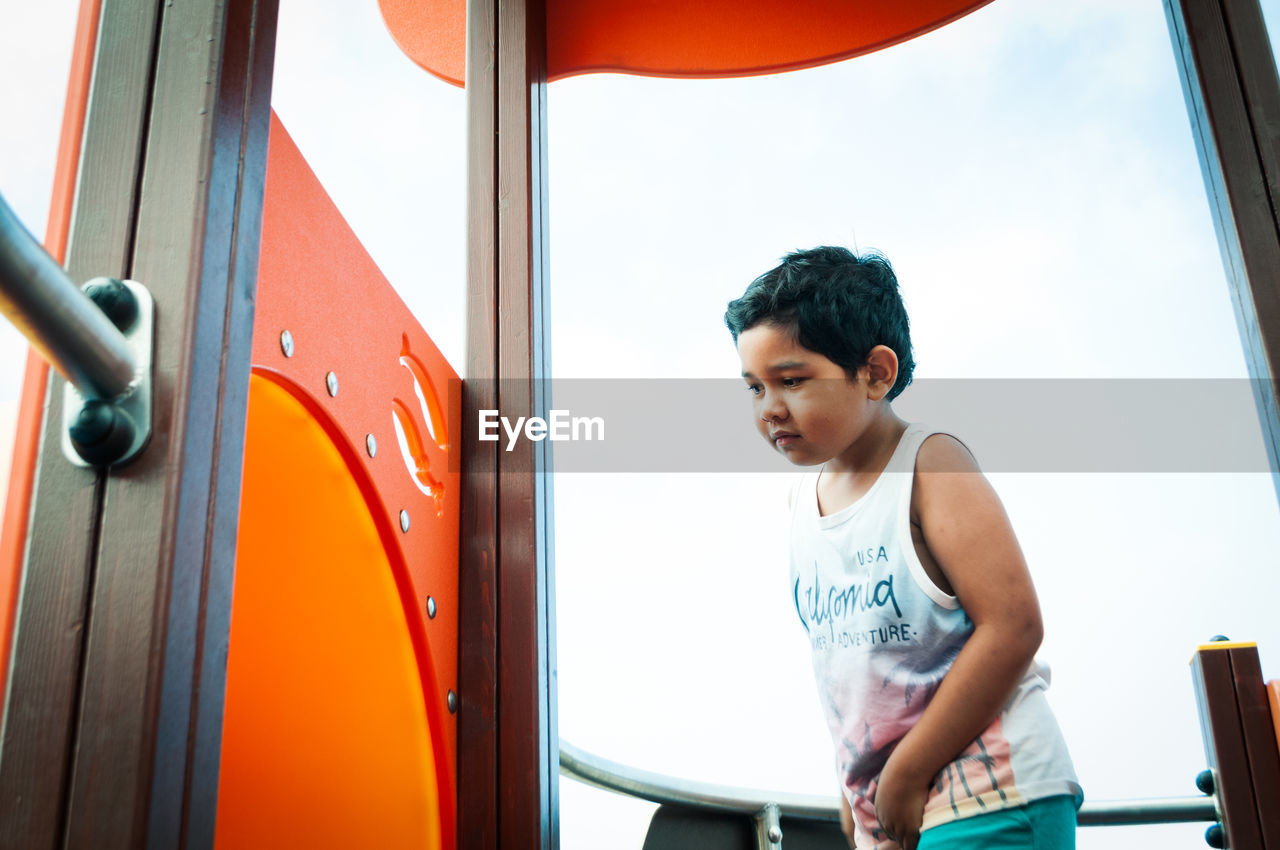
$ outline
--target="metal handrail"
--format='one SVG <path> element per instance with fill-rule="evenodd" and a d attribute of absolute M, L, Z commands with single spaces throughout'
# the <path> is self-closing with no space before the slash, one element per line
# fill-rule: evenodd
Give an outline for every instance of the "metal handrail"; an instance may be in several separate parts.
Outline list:
<path fill-rule="evenodd" d="M 780 816 L 830 822 L 839 822 L 838 798 L 767 791 L 693 781 L 647 771 L 608 760 L 580 749 L 561 739 L 560 744 L 560 774 L 592 786 L 661 804 L 672 804 L 755 816 L 759 827 L 761 812 L 774 805 Z M 1205 796 L 1096 801 L 1087 802 L 1078 810 L 1077 823 L 1081 826 L 1108 826 L 1217 821 L 1220 817 L 1215 796 Z"/>
<path fill-rule="evenodd" d="M 560 773 L 589 785 L 662 804 L 670 804 L 754 815 L 767 805 L 776 803 L 782 816 L 822 821 L 838 821 L 837 798 L 725 786 L 683 779 L 647 771 L 608 760 L 580 749 L 561 738 L 560 743 Z"/>
<path fill-rule="evenodd" d="M 1084 803 L 1077 814 L 1077 823 L 1082 826 L 1110 826 L 1197 822 L 1217 822 L 1220 816 L 1215 795 L 1207 795 L 1199 797 L 1178 797 L 1096 801 Z"/>
<path fill-rule="evenodd" d="M 128 392 L 135 378 L 136 358 L 124 336 L 25 228 L 0 195 L 0 310 L 24 335 L 33 346 L 87 398 L 114 399 Z"/>

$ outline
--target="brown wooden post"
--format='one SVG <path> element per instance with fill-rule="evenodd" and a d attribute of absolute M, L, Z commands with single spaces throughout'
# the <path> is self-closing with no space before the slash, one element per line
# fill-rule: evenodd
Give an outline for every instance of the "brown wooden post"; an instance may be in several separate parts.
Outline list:
<path fill-rule="evenodd" d="M 1280 409 L 1277 402 L 1280 374 L 1280 205 L 1280 83 L 1258 0 L 1165 0 L 1166 12 L 1200 160 L 1254 391 L 1273 477 L 1280 493 Z"/>
<path fill-rule="evenodd" d="M 156 299 L 152 437 L 140 458 L 107 474 L 74 467 L 61 455 L 61 378 L 53 377 L 42 435 L 0 755 L 0 848 L 212 846 L 232 577 L 234 559 L 276 15 L 276 0 L 200 0 L 177 5 L 163 0 L 104 0 L 68 260 L 73 280 L 112 274 L 141 281 Z"/>
<path fill-rule="evenodd" d="M 1214 783 L 1227 847 L 1239 850 L 1280 847 L 1280 813 L 1272 803 L 1280 792 L 1280 757 L 1257 649 L 1255 645 L 1223 643 L 1201 646 L 1192 659 L 1191 669 L 1207 763 L 1214 775 Z"/>
<path fill-rule="evenodd" d="M 462 514 L 459 759 L 459 837 L 462 848 L 549 848 L 558 846 L 558 751 L 556 731 L 551 496 L 547 443 L 519 442 L 511 453 L 477 440 L 477 410 L 496 409 L 506 417 L 547 415 L 548 344 L 545 13 L 542 0 L 469 0 L 467 72 L 469 158 L 468 351 L 466 400 L 463 413 L 464 487 Z"/>
<path fill-rule="evenodd" d="M 466 84 L 468 157 L 467 232 L 467 357 L 461 417 L 462 463 L 459 552 L 459 688 L 457 798 L 459 848 L 498 848 L 497 743 L 497 444 L 479 441 L 472 426 L 480 409 L 498 409 L 497 368 L 497 230 L 497 4 L 496 0 L 467 0 Z"/>
<path fill-rule="evenodd" d="M 61 844 L 77 710 L 80 669 L 101 501 L 101 476 L 61 461 L 61 378 L 53 377 L 41 431 L 18 612 L 15 622 L 3 738 L 0 742 L 0 847 L 10 850 L 53 847 Z M 128 268 L 136 187 L 141 161 L 156 14 L 135 2 L 104 0 L 93 77 L 100 84 L 87 105 L 80 177 L 66 265 L 73 280 L 82 281 L 99 274 L 124 275 Z"/>

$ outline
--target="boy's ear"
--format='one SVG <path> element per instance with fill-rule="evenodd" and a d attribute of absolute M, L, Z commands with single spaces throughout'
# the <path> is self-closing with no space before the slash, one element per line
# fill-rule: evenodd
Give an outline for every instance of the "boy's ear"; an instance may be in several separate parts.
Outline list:
<path fill-rule="evenodd" d="M 867 364 L 863 367 L 866 371 L 868 383 L 868 392 L 873 401 L 878 401 L 884 398 L 892 388 L 896 380 L 898 372 L 898 358 L 892 349 L 884 345 L 875 345 L 867 355 Z"/>

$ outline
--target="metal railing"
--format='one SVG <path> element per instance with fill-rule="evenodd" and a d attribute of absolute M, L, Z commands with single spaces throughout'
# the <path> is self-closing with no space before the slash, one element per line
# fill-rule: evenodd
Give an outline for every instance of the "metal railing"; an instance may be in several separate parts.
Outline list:
<path fill-rule="evenodd" d="M 782 847 L 781 817 L 831 822 L 839 822 L 838 798 L 765 791 L 692 781 L 651 772 L 613 762 L 582 750 L 561 739 L 560 744 L 560 771 L 563 775 L 592 786 L 661 804 L 671 804 L 746 815 L 754 817 L 757 847 L 761 850 L 778 850 Z M 1197 797 L 1158 798 L 1086 802 L 1078 812 L 1077 823 L 1081 826 L 1111 826 L 1218 821 L 1220 816 L 1215 795 Z"/>
<path fill-rule="evenodd" d="M 28 231 L 0 196 L 0 311 L 21 331 L 35 350 L 69 381 L 63 390 L 62 451 L 67 460 L 78 466 L 108 467 L 129 461 L 141 451 L 151 434 L 151 364 L 155 305 L 147 288 L 138 282 L 98 277 L 80 289 Z"/>
<path fill-rule="evenodd" d="M 75 285 L 63 269 L 25 228 L 4 199 L 0 196 L 0 310 L 24 335 L 43 357 L 79 389 L 86 398 L 111 399 L 126 394 L 135 378 L 136 358 L 124 336 L 90 298 Z"/>

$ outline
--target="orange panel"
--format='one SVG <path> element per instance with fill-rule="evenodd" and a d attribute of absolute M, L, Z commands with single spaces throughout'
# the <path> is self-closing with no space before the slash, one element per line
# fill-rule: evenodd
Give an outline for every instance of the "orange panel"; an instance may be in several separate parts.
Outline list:
<path fill-rule="evenodd" d="M 29 348 L 23 382 L 2 527 L 0 531 L 0 705 L 3 701 L 13 624 L 26 535 L 30 501 L 49 365 Z M 79 10 L 46 231 L 45 248 L 58 262 L 64 262 L 70 222 L 99 18 L 101 0 L 83 0 Z"/>
<path fill-rule="evenodd" d="M 320 426 L 344 463 L 361 501 L 354 522 L 369 523 L 382 554 L 365 564 L 361 575 L 378 587 L 391 581 L 399 600 L 395 615 L 405 632 L 392 651 L 361 642 L 367 624 L 340 611 L 285 604 L 273 616 L 304 630 L 318 623 L 341 644 L 355 647 L 340 659 L 362 658 L 373 664 L 382 652 L 411 653 L 417 670 L 419 718 L 428 740 L 439 813 L 439 840 L 446 849 L 454 844 L 456 719 L 450 709 L 450 693 L 457 690 L 459 472 L 449 462 L 456 431 L 447 420 L 460 402 L 461 382 L 350 230 L 273 113 L 268 155 L 253 348 L 254 396 L 250 401 L 247 438 L 252 453 L 261 424 L 257 408 L 263 382 L 280 387 Z M 275 522 L 261 540 L 306 529 L 298 547 L 315 545 L 303 583 L 313 571 L 340 570 L 350 553 L 340 555 L 325 542 L 330 535 L 355 533 L 341 526 L 348 509 L 331 515 L 331 488 L 315 479 L 297 476 L 264 461 L 270 474 L 287 477 L 291 498 L 320 500 L 315 521 Z M 235 669 L 229 675 L 224 757 L 231 758 L 242 745 L 236 739 L 254 726 L 233 724 L 238 700 L 252 698 L 268 716 L 288 707 L 291 691 L 280 691 L 284 706 L 235 685 Z M 242 625 L 241 580 L 257 556 L 241 548 L 233 604 L 232 652 L 255 653 L 252 627 Z M 309 688 L 331 695 L 324 659 L 334 647 L 323 643 L 308 662 L 305 643 L 289 647 L 313 678 Z M 263 519 L 256 512 L 274 510 L 251 495 L 251 468 L 246 462 L 242 530 Z M 342 812 L 349 789 L 339 782 L 315 799 L 311 817 L 330 805 Z M 334 767 L 364 745 L 366 731 L 356 725 L 340 748 L 331 750 Z M 403 698 L 403 669 L 378 685 Z M 373 593 L 373 587 L 349 587 L 339 593 L 335 587 L 333 602 L 346 593 Z M 422 807 L 414 796 L 389 798 L 416 811 Z M 229 786 L 224 764 L 223 788 L 233 802 L 240 789 Z M 217 838 L 224 840 L 221 799 Z M 265 747 L 266 739 L 252 733 L 250 739 Z M 341 736 L 344 729 L 335 726 L 325 734 Z M 403 846 L 368 842 L 357 846 Z M 353 770 L 366 769 L 358 757 Z"/>
<path fill-rule="evenodd" d="M 395 575 L 405 569 L 386 549 L 358 479 L 363 470 L 348 463 L 323 423 L 287 389 L 257 374 L 251 378 L 241 514 L 229 654 L 216 842 L 217 848 L 441 848 L 442 840 L 437 765 L 425 702 L 431 687 L 420 674 L 413 601 L 402 596 Z"/>
<path fill-rule="evenodd" d="M 779 72 L 815 66 L 867 53 L 904 41 L 950 22 L 991 1 L 987 0 L 702 0 L 547 0 L 548 79 L 604 71 L 675 77 L 730 77 Z M 379 6 L 392 36 L 404 52 L 427 71 L 458 86 L 463 83 L 465 48 L 465 0 L 379 0 Z"/>

